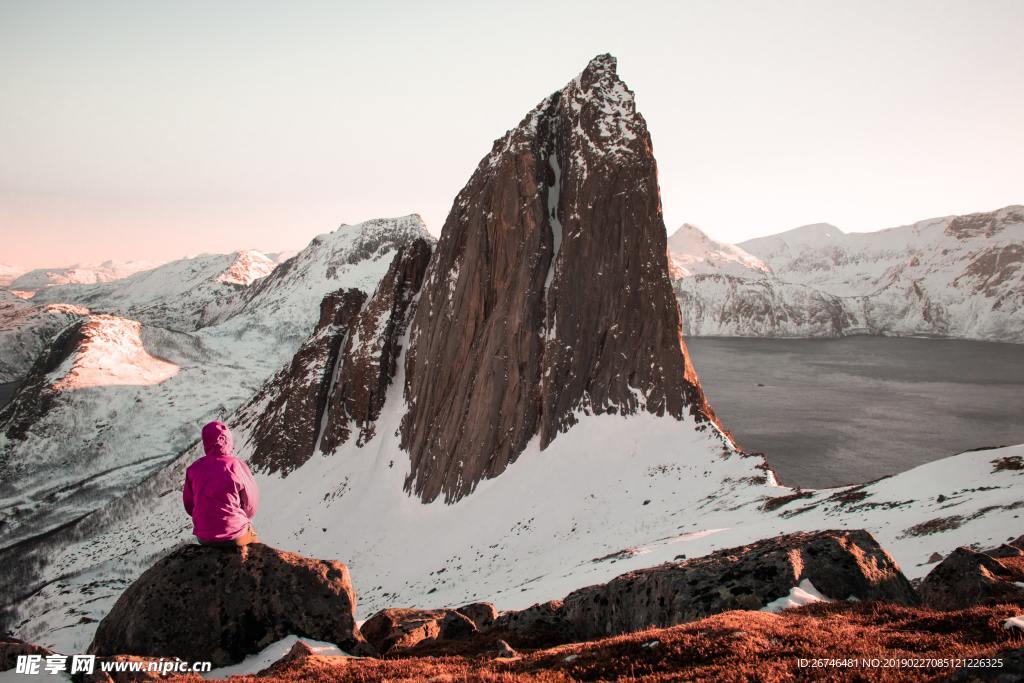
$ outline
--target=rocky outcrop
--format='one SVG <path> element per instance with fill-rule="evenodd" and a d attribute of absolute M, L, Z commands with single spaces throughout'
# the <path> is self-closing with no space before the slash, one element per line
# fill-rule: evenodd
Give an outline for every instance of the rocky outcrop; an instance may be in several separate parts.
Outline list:
<path fill-rule="evenodd" d="M 489 602 L 477 602 L 460 607 L 455 610 L 473 621 L 478 628 L 483 629 L 491 626 L 497 618 L 499 613 L 495 605 Z"/>
<path fill-rule="evenodd" d="M 61 304 L 39 305 L 20 298 L 4 290 L 0 290 L 0 384 L 13 383 L 25 377 L 35 361 L 47 348 L 61 331 L 88 314 L 88 310 L 80 307 Z"/>
<path fill-rule="evenodd" d="M 478 631 L 477 625 L 465 615 L 455 610 L 448 609 L 430 610 L 391 608 L 380 611 L 368 619 L 360 628 L 363 637 L 381 654 L 393 654 L 410 650 L 421 643 L 461 639 L 469 636 Z"/>
<path fill-rule="evenodd" d="M 567 620 L 563 600 L 553 600 L 543 603 L 536 604 L 524 609 L 505 612 L 498 617 L 492 627 L 494 631 L 512 635 L 518 647 L 545 644 L 570 642 L 576 639 L 574 626 Z"/>
<path fill-rule="evenodd" d="M 750 545 L 718 551 L 706 556 L 622 574 L 608 583 L 584 588 L 569 594 L 561 603 L 557 601 L 501 615 L 494 627 L 524 635 L 542 630 L 562 632 L 564 637 L 586 639 L 641 630 L 654 626 L 672 626 L 730 610 L 759 610 L 807 580 L 823 595 L 832 599 L 882 600 L 907 605 L 919 603 L 912 586 L 889 555 L 867 531 L 831 531 L 796 533 L 760 541 Z"/>
<path fill-rule="evenodd" d="M 4 636 L 0 638 L 0 672 L 7 671 L 16 668 L 18 656 L 35 655 L 45 657 L 54 653 L 50 649 L 15 638 Z"/>
<path fill-rule="evenodd" d="M 190 661 L 209 660 L 215 667 L 235 663 L 290 634 L 331 642 L 352 655 L 372 652 L 354 624 L 356 600 L 347 567 L 340 562 L 314 559 L 257 544 L 240 549 L 190 545 L 179 548 L 152 566 L 122 594 L 110 612 L 100 623 L 88 652 L 105 657 L 122 654 L 157 657 L 178 657 Z"/>
<path fill-rule="evenodd" d="M 322 300 L 319 320 L 312 334 L 293 357 L 292 361 L 265 383 L 243 411 L 240 425 L 251 425 L 252 454 L 250 461 L 255 468 L 269 472 L 281 472 L 283 476 L 304 463 L 313 455 L 340 350 L 355 326 L 366 296 L 360 289 L 350 288 L 329 294 Z"/>
<path fill-rule="evenodd" d="M 498 614 L 496 607 L 490 602 L 478 602 L 455 609 L 438 609 L 434 610 L 391 608 L 379 611 L 362 624 L 361 633 L 380 654 L 394 654 L 407 652 L 422 645 L 445 644 L 445 641 L 463 640 L 489 628 L 494 624 Z"/>
<path fill-rule="evenodd" d="M 921 583 L 918 589 L 923 602 L 927 607 L 944 610 L 964 609 L 978 605 L 1024 600 L 1024 559 L 1013 546 L 1003 546 L 992 554 L 975 551 L 967 547 L 958 548 L 930 571 Z"/>
<path fill-rule="evenodd" d="M 385 400 L 387 390 L 395 373 L 398 356 L 401 350 L 400 341 L 407 329 L 411 303 L 420 289 L 431 254 L 431 245 L 424 239 L 417 239 L 398 250 L 388 271 L 359 315 L 346 342 L 342 364 L 332 391 L 321 447 L 328 454 L 347 440 L 353 430 L 358 430 L 357 443 L 361 446 L 375 434 L 374 426 Z"/>
<path fill-rule="evenodd" d="M 543 448 L 576 421 L 575 413 L 634 413 L 641 410 L 682 418 L 689 413 L 704 422 L 712 418 L 681 339 L 679 313 L 668 276 L 665 233 L 651 140 L 643 117 L 636 111 L 633 94 L 617 76 L 615 58 L 602 54 L 566 87 L 543 100 L 518 126 L 496 142 L 454 202 L 432 260 L 412 326 L 406 365 L 406 396 L 409 408 L 402 425 L 402 444 L 413 462 L 406 487 L 428 502 L 441 495 L 449 502 L 469 493 L 481 479 L 499 475 L 535 435 Z"/>
<path fill-rule="evenodd" d="M 357 431 L 359 446 L 373 436 L 375 424 L 396 368 L 401 339 L 407 329 L 410 307 L 420 287 L 431 254 L 431 245 L 426 239 L 415 239 L 397 249 L 388 269 L 372 296 L 368 297 L 360 289 L 351 288 L 330 294 L 322 301 L 320 318 L 313 332 L 288 364 L 276 373 L 240 411 L 236 424 L 249 432 L 253 465 L 260 470 L 287 474 L 307 461 L 317 449 L 329 454 Z"/>
<path fill-rule="evenodd" d="M 42 418 L 52 407 L 58 392 L 51 387 L 50 375 L 64 364 L 85 342 L 87 323 L 82 321 L 65 328 L 37 359 L 26 377 L 22 382 L 12 400 L 0 410 L 0 426 L 8 440 L 24 440 L 27 436 L 28 430 Z M 5 463 L 0 461 L 0 472 L 4 469 Z"/>

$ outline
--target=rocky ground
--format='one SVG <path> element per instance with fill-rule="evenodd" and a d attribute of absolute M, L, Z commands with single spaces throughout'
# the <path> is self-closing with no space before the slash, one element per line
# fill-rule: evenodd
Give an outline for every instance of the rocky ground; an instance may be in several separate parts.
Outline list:
<path fill-rule="evenodd" d="M 1005 666 L 990 673 L 1011 675 L 1008 680 L 1019 680 L 1024 669 L 1011 667 L 1009 652 L 1024 647 L 1024 631 L 1003 629 L 1002 622 L 1020 611 L 1020 605 L 1003 605 L 950 612 L 876 604 L 841 603 L 803 607 L 780 614 L 735 610 L 681 626 L 643 631 L 598 640 L 519 652 L 508 658 L 485 652 L 440 653 L 379 659 L 360 659 L 310 656 L 279 663 L 256 676 L 233 679 L 237 681 L 493 681 L 581 681 L 606 680 L 655 681 L 741 681 L 844 680 L 903 681 L 944 680 L 954 673 L 955 667 L 874 667 L 813 669 L 799 662 L 827 657 L 881 660 L 979 658 L 1002 657 Z M 977 680 L 999 680 L 978 669 Z M 479 642 L 480 649 L 495 650 L 493 643 Z M 968 676 L 954 680 L 976 680 Z"/>
<path fill-rule="evenodd" d="M 868 532 L 834 530 L 786 535 L 621 575 L 610 582 L 578 590 L 561 599 L 501 614 L 491 603 L 476 603 L 455 609 L 384 609 L 359 626 L 354 619 L 356 599 L 345 564 L 308 558 L 260 544 L 239 550 L 185 545 L 157 562 L 124 593 L 99 627 L 89 651 L 101 660 L 160 660 L 212 661 L 217 668 L 241 664 L 244 673 L 233 681 L 553 681 L 635 680 L 740 681 L 838 680 L 905 681 L 1019 681 L 1024 672 L 1024 537 L 984 552 L 963 547 L 943 559 L 915 587 Z M 0 671 L 13 668 L 18 654 L 52 654 L 48 649 L 11 639 L 0 640 Z M 113 679 L 98 672 L 80 681 L 202 680 L 193 675 L 160 678 L 148 673 Z M 290 638 L 295 641 L 287 654 L 267 656 Z M 238 668 L 214 670 L 214 679 L 238 672 Z"/>

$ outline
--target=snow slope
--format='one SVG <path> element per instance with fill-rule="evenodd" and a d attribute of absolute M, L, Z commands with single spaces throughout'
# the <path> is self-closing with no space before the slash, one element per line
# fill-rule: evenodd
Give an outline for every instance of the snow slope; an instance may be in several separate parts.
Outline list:
<path fill-rule="evenodd" d="M 770 267 L 760 259 L 748 253 L 739 247 L 712 239 L 698 228 L 690 224 L 684 224 L 668 237 L 668 247 L 670 266 L 670 273 L 673 279 L 710 273 L 752 278 L 772 273 Z"/>
<path fill-rule="evenodd" d="M 0 424 L 0 550 L 65 524 L 104 505 L 111 498 L 124 492 L 195 443 L 199 427 L 207 420 L 226 416 L 253 394 L 260 384 L 291 356 L 317 320 L 320 299 L 328 292 L 349 286 L 371 291 L 387 269 L 398 246 L 411 237 L 427 234 L 418 216 L 370 221 L 317 237 L 270 286 L 258 290 L 226 320 L 197 331 L 176 331 L 115 316 L 92 316 L 97 325 L 87 335 L 97 351 L 107 344 L 106 353 L 78 355 L 50 378 L 49 405 L 32 423 L 23 439 L 10 435 L 10 424 Z M 15 394 L 11 406 L 32 399 Z"/>
<path fill-rule="evenodd" d="M 15 382 L 25 375 L 36 358 L 62 329 L 88 313 L 84 308 L 62 304 L 37 305 L 5 290 L 0 290 L 0 383 Z"/>

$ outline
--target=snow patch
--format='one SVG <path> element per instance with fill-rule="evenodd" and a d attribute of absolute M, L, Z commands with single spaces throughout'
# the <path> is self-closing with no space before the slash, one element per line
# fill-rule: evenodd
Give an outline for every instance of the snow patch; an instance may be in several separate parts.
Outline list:
<path fill-rule="evenodd" d="M 765 605 L 761 610 L 766 612 L 777 613 L 787 609 L 803 606 L 820 602 L 830 602 L 829 598 L 823 595 L 817 590 L 809 579 L 805 579 L 800 582 L 799 586 L 791 588 L 788 595 L 779 598 Z"/>
<path fill-rule="evenodd" d="M 314 640 L 294 635 L 290 635 L 269 645 L 258 653 L 250 656 L 236 664 L 214 669 L 202 675 L 204 679 L 223 679 L 233 676 L 253 675 L 277 662 L 285 656 L 297 642 L 301 642 L 310 647 L 316 656 L 350 656 L 332 643 Z"/>

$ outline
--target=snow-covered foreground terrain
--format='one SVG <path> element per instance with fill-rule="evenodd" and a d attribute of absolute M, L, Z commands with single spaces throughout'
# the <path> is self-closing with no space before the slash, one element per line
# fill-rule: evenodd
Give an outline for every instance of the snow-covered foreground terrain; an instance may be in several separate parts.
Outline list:
<path fill-rule="evenodd" d="M 499 477 L 481 482 L 474 493 L 453 504 L 423 503 L 402 491 L 410 460 L 392 438 L 404 410 L 401 375 L 394 381 L 377 436 L 361 449 L 350 443 L 329 456 L 317 455 L 287 477 L 258 475 L 264 501 L 256 523 L 262 539 L 275 547 L 349 563 L 363 618 L 385 606 L 437 607 L 487 598 L 507 610 L 559 597 L 581 586 L 603 581 L 624 572 L 796 530 L 863 527 L 874 533 L 911 578 L 924 575 L 932 552 L 946 553 L 962 544 L 995 545 L 1021 533 L 1016 516 L 1024 503 L 1024 446 L 963 453 L 863 487 L 797 492 L 777 485 L 760 458 L 739 454 L 716 431 L 695 431 L 692 422 L 641 414 L 630 416 L 580 416 L 580 422 L 541 452 L 535 442 Z M 179 489 L 183 468 L 199 454 L 195 448 L 119 502 L 114 503 L 91 519 L 87 539 L 54 544 L 40 581 L 52 580 L 21 606 L 18 635 L 71 653 L 84 650 L 95 627 L 127 584 L 169 548 L 190 540 L 190 521 L 181 508 Z M 238 434 L 243 454 L 246 434 Z"/>

